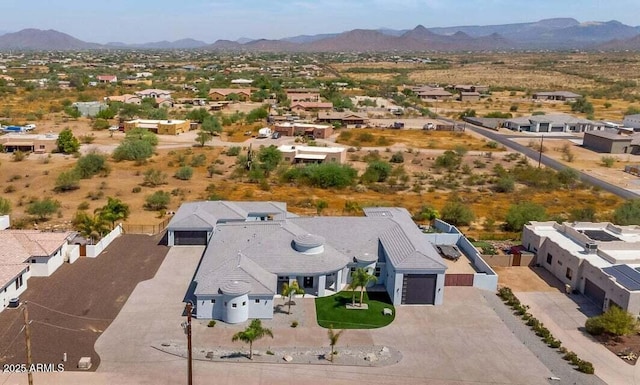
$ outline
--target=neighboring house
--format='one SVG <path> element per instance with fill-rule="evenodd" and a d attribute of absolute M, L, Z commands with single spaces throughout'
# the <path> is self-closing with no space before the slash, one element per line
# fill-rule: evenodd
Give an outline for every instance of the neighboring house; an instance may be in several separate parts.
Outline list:
<path fill-rule="evenodd" d="M 460 92 L 460 101 L 464 102 L 468 102 L 479 101 L 481 96 L 480 93 L 473 91 L 467 92 L 464 91 Z"/>
<path fill-rule="evenodd" d="M 104 98 L 104 99 L 107 103 L 114 102 L 119 102 L 127 104 L 133 104 L 140 105 L 143 99 L 139 96 L 130 94 L 124 94 L 126 95 L 109 96 Z"/>
<path fill-rule="evenodd" d="M 170 98 L 157 98 L 156 97 L 155 102 L 158 108 L 168 108 L 173 107 L 174 104 L 172 99 Z"/>
<path fill-rule="evenodd" d="M 303 136 L 310 137 L 314 139 L 327 139 L 332 135 L 334 131 L 332 126 L 291 122 L 287 122 L 283 123 L 276 123 L 273 129 L 274 132 L 278 132 L 283 136 Z"/>
<path fill-rule="evenodd" d="M 368 117 L 360 114 L 347 111 L 348 112 L 322 112 L 322 111 L 318 113 L 317 122 L 338 123 L 345 127 L 352 125 L 366 125 L 369 121 Z"/>
<path fill-rule="evenodd" d="M 176 135 L 190 131 L 190 121 L 186 120 L 152 120 L 136 119 L 124 123 L 124 131 L 126 132 L 135 128 L 145 128 L 152 132 L 162 135 Z"/>
<path fill-rule="evenodd" d="M 481 85 L 456 85 L 455 84 L 454 89 L 459 92 L 472 92 L 485 93 L 489 91 L 489 86 Z"/>
<path fill-rule="evenodd" d="M 249 85 L 253 83 L 253 80 L 248 79 L 244 79 L 240 78 L 241 79 L 235 79 L 231 80 L 231 84 Z"/>
<path fill-rule="evenodd" d="M 342 164 L 346 162 L 346 149 L 341 147 L 323 147 L 309 146 L 287 145 L 283 145 L 277 148 L 282 154 L 284 162 L 287 162 L 292 164 L 307 163 L 335 163 Z"/>
<path fill-rule="evenodd" d="M 172 91 L 157 89 L 146 89 L 146 90 L 135 92 L 135 96 L 136 95 L 144 99 L 144 98 L 163 99 L 170 99 L 171 97 Z"/>
<path fill-rule="evenodd" d="M 420 99 L 425 100 L 448 100 L 452 98 L 453 94 L 439 87 L 432 87 L 424 86 L 422 87 L 417 87 L 413 89 L 413 90 Z"/>
<path fill-rule="evenodd" d="M 428 241 L 413 221 L 409 212 L 402 208 L 364 208 L 365 217 L 298 217 L 287 212 L 285 203 L 208 201 L 183 204 L 168 225 L 168 246 L 200 244 L 207 245 L 195 275 L 193 284 L 197 318 L 205 319 L 219 319 L 229 323 L 243 322 L 250 318 L 273 318 L 274 295 L 279 294 L 283 284 L 297 281 L 307 294 L 322 297 L 344 289 L 351 282 L 351 274 L 359 267 L 367 268 L 378 278 L 377 284 L 385 288 L 393 304 L 438 305 L 443 303 L 446 264 L 432 243 Z"/>
<path fill-rule="evenodd" d="M 27 288 L 27 280 L 32 276 L 48 277 L 66 261 L 73 263 L 79 256 L 79 246 L 70 244 L 71 239 L 75 236 L 75 232 L 42 232 L 35 230 L 7 230 L 3 228 L 0 232 L 0 281 L 0 311 L 4 310 L 11 299 L 19 297 Z"/>
<path fill-rule="evenodd" d="M 143 78 L 152 77 L 153 75 L 153 73 L 149 72 L 137 72 L 135 75 L 136 78 Z"/>
<path fill-rule="evenodd" d="M 101 102 L 96 101 L 92 102 L 76 102 L 71 105 L 75 108 L 80 112 L 81 116 L 86 117 L 95 117 L 99 112 L 108 108 L 108 104 Z"/>
<path fill-rule="evenodd" d="M 582 95 L 567 91 L 555 91 L 551 92 L 538 92 L 533 94 L 533 99 L 538 100 L 561 101 L 565 101 L 569 102 L 574 101 L 582 97 Z"/>
<path fill-rule="evenodd" d="M 625 135 L 620 133 L 620 131 L 605 130 L 607 131 L 602 131 L 586 132 L 583 139 L 583 147 L 602 153 L 621 154 L 640 154 L 640 134 Z"/>
<path fill-rule="evenodd" d="M 289 101 L 290 101 L 292 105 L 296 103 L 303 102 L 320 102 L 320 94 L 316 92 L 294 93 L 287 92 L 287 97 Z"/>
<path fill-rule="evenodd" d="M 559 224 L 555 222 L 532 222 L 523 228 L 522 243 L 528 250 L 536 253 L 537 263 L 549 271 L 567 286 L 567 290 L 577 290 L 593 301 L 603 312 L 615 304 L 636 316 L 640 316 L 640 226 L 617 226 L 610 223 L 595 223 L 583 222 Z"/>
<path fill-rule="evenodd" d="M 598 130 L 603 130 L 605 127 L 604 123 L 580 118 L 567 114 L 558 113 L 560 114 L 538 115 L 506 119 L 503 124 L 503 127 L 516 131 L 537 132 L 584 132 Z"/>
<path fill-rule="evenodd" d="M 118 80 L 116 75 L 98 75 L 96 78 L 99 83 L 117 83 Z"/>
<path fill-rule="evenodd" d="M 123 86 L 128 87 L 135 87 L 143 85 L 144 86 L 152 86 L 153 81 L 149 79 L 145 79 L 141 78 L 143 79 L 130 79 L 124 80 L 121 82 Z"/>
<path fill-rule="evenodd" d="M 49 153 L 54 151 L 57 147 L 56 142 L 58 138 L 58 134 L 15 134 L 11 133 L 0 136 L 0 144 L 2 144 L 3 150 L 5 152 L 12 153 L 16 151 L 40 153 Z"/>
<path fill-rule="evenodd" d="M 209 98 L 214 101 L 222 101 L 227 100 L 228 97 L 233 94 L 237 95 L 239 100 L 244 101 L 250 100 L 252 92 L 251 88 L 213 88 L 209 90 Z"/>
<path fill-rule="evenodd" d="M 324 111 L 333 111 L 333 104 L 330 102 L 296 102 L 291 104 L 290 110 L 295 113 L 313 112 Z"/>
<path fill-rule="evenodd" d="M 623 126 L 626 127 L 633 128 L 635 132 L 636 131 L 640 130 L 640 114 L 635 114 L 631 115 L 626 115 L 623 120 Z"/>

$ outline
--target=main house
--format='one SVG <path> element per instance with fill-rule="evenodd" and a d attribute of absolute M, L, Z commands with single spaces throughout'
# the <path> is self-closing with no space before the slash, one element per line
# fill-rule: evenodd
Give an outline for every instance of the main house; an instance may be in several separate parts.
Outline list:
<path fill-rule="evenodd" d="M 608 223 L 594 223 L 584 222 L 559 224 L 555 222 L 532 222 L 524 227 L 522 237 L 522 243 L 527 249 L 536 253 L 537 263 L 545 268 L 566 285 L 568 290 L 577 290 L 593 301 L 600 309 L 605 310 L 614 304 L 637 316 L 640 315 L 640 226 L 618 226 Z"/>
<path fill-rule="evenodd" d="M 402 208 L 364 208 L 365 217 L 300 217 L 286 211 L 286 203 L 270 202 L 245 202 L 206 201 L 183 204 L 168 224 L 168 246 L 202 245 L 206 247 L 194 278 L 194 293 L 197 317 L 204 319 L 218 319 L 231 323 L 243 322 L 249 318 L 273 318 L 274 296 L 279 294 L 284 283 L 298 282 L 308 295 L 327 296 L 343 289 L 351 282 L 351 274 L 359 267 L 366 268 L 378 278 L 377 284 L 384 287 L 394 305 L 409 304 L 442 304 L 443 300 L 446 264 L 436 248 L 414 223 L 408 211 Z"/>
<path fill-rule="evenodd" d="M 585 132 L 599 130 L 603 130 L 606 125 L 602 122 L 598 122 L 580 118 L 568 114 L 558 113 L 559 114 L 539 115 L 534 115 L 526 117 L 522 117 L 507 119 L 503 122 L 503 126 L 514 131 L 535 132 L 545 133 L 548 132 Z"/>

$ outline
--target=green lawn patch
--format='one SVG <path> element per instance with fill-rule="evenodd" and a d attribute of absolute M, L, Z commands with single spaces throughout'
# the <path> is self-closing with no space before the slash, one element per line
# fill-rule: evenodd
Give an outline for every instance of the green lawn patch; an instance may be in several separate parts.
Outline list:
<path fill-rule="evenodd" d="M 364 303 L 368 304 L 368 310 L 350 310 L 346 309 L 346 304 L 352 301 L 352 291 L 343 291 L 328 297 L 315 298 L 317 317 L 317 321 L 320 326 L 326 328 L 332 327 L 335 329 L 368 329 L 384 327 L 391 323 L 395 317 L 395 309 L 391 302 L 389 297 L 386 292 L 378 292 L 364 293 Z M 392 310 L 392 315 L 383 315 L 383 308 L 388 308 Z M 356 304 L 360 294 L 358 290 L 356 293 Z"/>

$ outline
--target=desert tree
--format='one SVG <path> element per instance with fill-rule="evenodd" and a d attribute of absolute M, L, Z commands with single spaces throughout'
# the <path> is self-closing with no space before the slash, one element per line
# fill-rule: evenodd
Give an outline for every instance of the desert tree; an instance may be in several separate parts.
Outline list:
<path fill-rule="evenodd" d="M 337 331 L 337 332 L 333 329 L 333 325 L 332 324 L 328 330 L 328 334 L 330 345 L 330 361 L 333 362 L 333 359 L 336 352 L 335 351 L 335 346 L 337 343 L 344 330 Z"/>
<path fill-rule="evenodd" d="M 367 285 L 377 281 L 375 275 L 371 274 L 369 270 L 362 267 L 358 267 L 351 275 L 351 282 L 348 287 L 353 292 L 352 303 L 355 306 L 355 290 L 360 287 L 360 298 L 359 303 L 362 307 L 364 296 L 364 291 Z"/>
<path fill-rule="evenodd" d="M 256 341 L 266 336 L 273 338 L 273 334 L 271 329 L 263 327 L 260 319 L 254 319 L 246 329 L 237 333 L 232 336 L 232 343 L 239 340 L 245 343 L 249 343 L 249 359 L 252 359 L 253 355 L 252 344 Z"/>
<path fill-rule="evenodd" d="M 290 314 L 292 299 L 294 295 L 302 294 L 304 296 L 305 292 L 304 289 L 300 288 L 298 283 L 295 279 L 292 283 L 284 283 L 282 287 L 282 294 L 283 298 L 288 298 L 288 314 Z"/>

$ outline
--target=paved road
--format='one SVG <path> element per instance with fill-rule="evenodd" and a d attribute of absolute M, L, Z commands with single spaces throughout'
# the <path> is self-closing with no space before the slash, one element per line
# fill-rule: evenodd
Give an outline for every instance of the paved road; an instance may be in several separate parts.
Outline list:
<path fill-rule="evenodd" d="M 539 152 L 513 141 L 507 136 L 498 134 L 488 129 L 483 128 L 467 123 L 466 128 L 497 142 L 498 142 L 535 160 L 539 159 Z M 576 170 L 580 176 L 580 180 L 591 185 L 599 187 L 606 191 L 625 199 L 635 199 L 640 198 L 640 195 L 633 192 L 609 183 L 583 172 Z M 543 154 L 541 158 L 541 163 L 556 170 L 562 170 L 568 168 L 563 164 Z"/>

